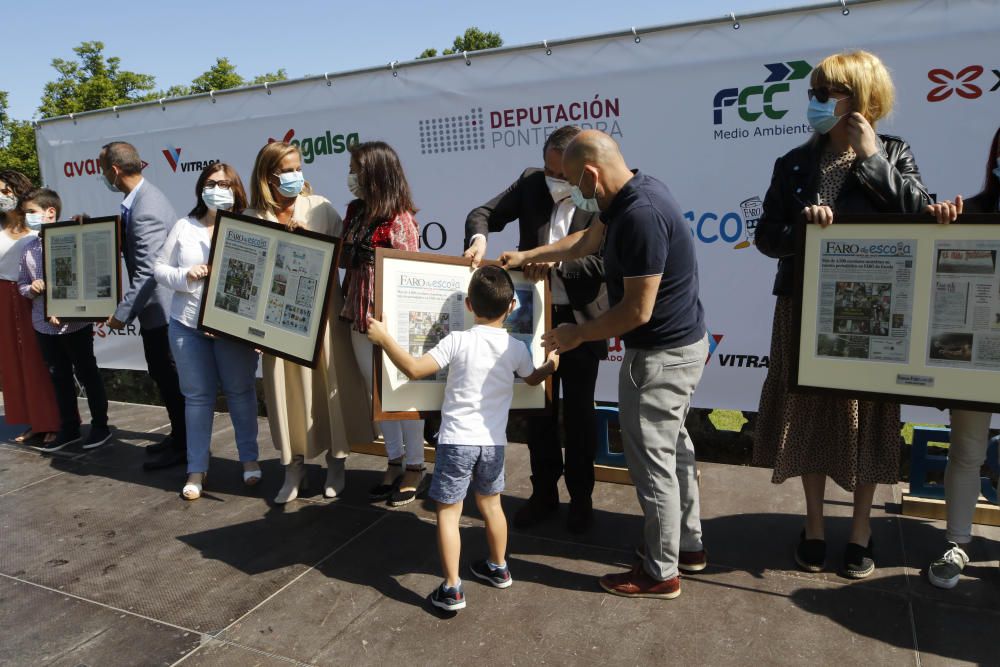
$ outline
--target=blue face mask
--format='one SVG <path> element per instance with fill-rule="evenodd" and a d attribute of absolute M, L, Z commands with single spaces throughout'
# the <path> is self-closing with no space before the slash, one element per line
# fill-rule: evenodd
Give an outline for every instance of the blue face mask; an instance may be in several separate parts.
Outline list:
<path fill-rule="evenodd" d="M 584 197 L 580 188 L 580 184 L 586 171 L 583 171 L 577 185 L 573 186 L 571 192 L 571 197 L 575 206 L 582 211 L 590 213 L 599 213 L 600 209 L 596 197 L 596 184 L 595 182 L 594 197 L 588 198 Z"/>
<path fill-rule="evenodd" d="M 39 231 L 44 223 L 44 214 L 40 213 L 25 213 L 25 222 L 28 228 L 33 231 Z"/>
<path fill-rule="evenodd" d="M 278 190 L 283 195 L 287 197 L 295 197 L 302 191 L 304 184 L 304 177 L 302 171 L 292 171 L 278 174 L 279 182 Z"/>
<path fill-rule="evenodd" d="M 819 102 L 816 98 L 810 99 L 807 111 L 807 120 L 814 130 L 822 134 L 828 133 L 839 121 L 842 116 L 835 115 L 835 109 L 837 104 L 840 100 L 831 97 L 825 102 Z"/>
<path fill-rule="evenodd" d="M 1000 157 L 998 157 L 996 161 L 997 167 L 995 167 L 992 171 L 995 177 L 999 180 L 1000 180 Z"/>

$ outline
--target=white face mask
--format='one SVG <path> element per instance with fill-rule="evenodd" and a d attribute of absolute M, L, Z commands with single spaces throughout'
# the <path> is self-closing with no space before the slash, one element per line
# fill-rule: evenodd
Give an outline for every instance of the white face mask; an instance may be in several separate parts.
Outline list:
<path fill-rule="evenodd" d="M 347 177 L 347 187 L 353 196 L 359 199 L 364 199 L 364 190 L 359 186 L 358 175 L 355 173 L 349 173 Z"/>
<path fill-rule="evenodd" d="M 34 231 L 39 231 L 45 221 L 43 213 L 32 212 L 25 214 L 25 222 L 28 228 Z"/>
<path fill-rule="evenodd" d="M 571 196 L 573 187 L 565 180 L 547 176 L 545 178 L 546 184 L 554 201 L 558 203 Z"/>
<path fill-rule="evenodd" d="M 213 188 L 205 188 L 202 192 L 202 200 L 209 209 L 222 210 L 228 210 L 234 205 L 234 195 L 231 189 L 226 189 L 215 187 Z"/>
<path fill-rule="evenodd" d="M 109 191 L 118 193 L 120 192 L 115 183 L 107 179 L 107 178 L 103 173 L 98 177 L 105 186 Z M 117 181 L 117 173 L 115 176 L 115 181 Z"/>
<path fill-rule="evenodd" d="M 0 213 L 5 213 L 12 210 L 17 206 L 18 202 L 17 198 L 9 195 L 0 195 Z"/>

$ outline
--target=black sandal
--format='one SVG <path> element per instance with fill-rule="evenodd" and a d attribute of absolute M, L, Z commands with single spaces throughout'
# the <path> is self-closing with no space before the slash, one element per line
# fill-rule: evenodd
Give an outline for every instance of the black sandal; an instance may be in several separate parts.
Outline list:
<path fill-rule="evenodd" d="M 396 488 L 399 481 L 404 474 L 401 469 L 396 476 L 392 483 L 387 484 L 381 483 L 373 487 L 369 491 L 369 502 L 376 502 L 386 500 L 390 498 Z M 397 468 L 402 469 L 403 466 L 402 462 L 394 463 L 390 461 L 387 466 L 390 468 Z"/>
<path fill-rule="evenodd" d="M 419 495 L 425 491 L 429 484 L 429 477 L 426 473 L 426 467 L 412 468 L 408 466 L 406 471 L 419 471 L 422 473 L 421 477 L 414 488 L 401 490 L 399 486 L 402 480 L 402 475 L 397 481 L 396 486 L 389 497 L 389 505 L 392 507 L 398 507 L 406 505 L 414 501 Z"/>

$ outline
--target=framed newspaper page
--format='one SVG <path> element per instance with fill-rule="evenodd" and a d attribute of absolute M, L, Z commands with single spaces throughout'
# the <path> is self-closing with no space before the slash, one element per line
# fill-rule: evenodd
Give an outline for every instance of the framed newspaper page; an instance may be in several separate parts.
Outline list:
<path fill-rule="evenodd" d="M 374 316 L 383 321 L 397 342 L 416 357 L 425 354 L 450 332 L 466 330 L 474 325 L 474 316 L 464 305 L 472 272 L 468 258 L 377 248 Z M 376 349 L 373 355 L 373 412 L 375 420 L 420 419 L 441 412 L 448 369 L 421 380 L 410 380 L 396 368 L 382 350 Z M 517 306 L 505 322 L 506 331 L 529 347 L 536 368 L 546 361 L 540 337 L 551 326 L 550 295 L 547 282 L 531 283 L 519 269 L 509 272 L 514 283 Z M 543 414 L 549 411 L 552 385 L 549 377 L 544 383 L 531 387 L 519 379 L 515 381 L 511 412 L 525 414 Z M 498 263 L 493 261 L 483 261 L 483 265 Z"/>
<path fill-rule="evenodd" d="M 199 328 L 215 335 L 243 341 L 268 353 L 311 368 L 315 367 L 326 326 L 326 315 L 333 283 L 330 279 L 338 239 L 301 228 L 290 233 L 285 226 L 269 221 L 219 210 L 214 230 L 209 261 L 210 271 L 204 290 L 199 318 Z"/>
<path fill-rule="evenodd" d="M 55 316 L 64 321 L 104 321 L 115 313 L 121 297 L 121 273 L 119 222 L 119 216 L 108 216 L 43 224 L 41 236 L 43 251 L 43 273 L 45 284 L 45 317 Z"/>
<path fill-rule="evenodd" d="M 1000 411 L 1000 214 L 963 215 L 952 225 L 938 225 L 927 215 L 840 216 L 826 229 L 814 224 L 801 225 L 795 297 L 798 348 L 791 367 L 793 392 L 832 392 L 856 398 L 992 412 Z"/>

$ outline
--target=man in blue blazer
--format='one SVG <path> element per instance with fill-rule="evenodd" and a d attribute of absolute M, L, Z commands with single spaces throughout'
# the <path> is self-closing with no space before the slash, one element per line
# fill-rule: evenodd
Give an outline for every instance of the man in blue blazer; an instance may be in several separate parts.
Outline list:
<path fill-rule="evenodd" d="M 126 194 L 121 206 L 123 238 L 122 248 L 128 274 L 128 282 L 116 312 L 106 323 L 110 329 L 121 329 L 134 320 L 138 319 L 149 374 L 157 386 L 171 422 L 171 432 L 163 442 L 147 447 L 147 453 L 157 455 L 144 463 L 144 469 L 152 470 L 186 463 L 186 439 L 184 401 L 169 344 L 167 329 L 171 293 L 154 280 L 154 266 L 169 232 L 178 216 L 162 192 L 141 175 L 143 164 L 134 146 L 125 142 L 113 142 L 104 146 L 100 154 L 100 163 L 105 183 L 110 190 Z"/>

